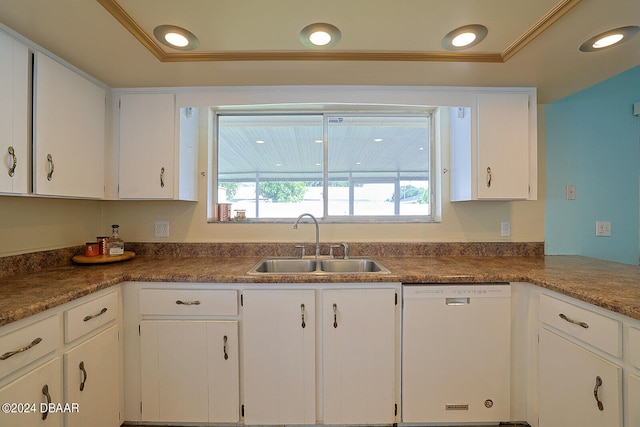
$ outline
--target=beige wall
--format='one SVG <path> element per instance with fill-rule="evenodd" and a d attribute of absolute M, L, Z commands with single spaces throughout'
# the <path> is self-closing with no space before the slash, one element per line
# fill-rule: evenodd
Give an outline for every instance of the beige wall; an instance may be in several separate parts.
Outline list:
<path fill-rule="evenodd" d="M 290 242 L 313 241 L 314 233 L 310 226 L 292 230 L 292 224 L 207 224 L 207 177 L 199 176 L 199 202 L 159 201 L 98 201 L 0 196 L 0 257 L 35 251 L 80 245 L 110 231 L 110 224 L 117 223 L 121 226 L 121 236 L 127 241 L 214 242 Z M 442 181 L 442 222 L 425 224 L 321 224 L 321 241 L 388 241 L 427 242 L 530 241 L 540 242 L 544 240 L 545 157 L 544 124 L 543 109 L 538 109 L 538 200 L 510 202 L 467 202 L 451 203 L 447 201 L 448 179 L 446 173 Z M 200 145 L 199 171 L 207 171 L 206 113 L 201 123 L 202 136 Z M 154 238 L 154 223 L 158 220 L 168 220 L 170 224 L 170 239 Z M 510 221 L 512 235 L 508 238 L 500 237 L 500 225 L 501 221 Z M 447 152 L 443 148 L 443 165 L 446 161 Z"/>

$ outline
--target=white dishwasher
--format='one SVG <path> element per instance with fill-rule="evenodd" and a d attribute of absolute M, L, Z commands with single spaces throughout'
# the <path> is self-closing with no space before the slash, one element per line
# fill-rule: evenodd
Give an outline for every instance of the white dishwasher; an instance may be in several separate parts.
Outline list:
<path fill-rule="evenodd" d="M 426 423 L 471 422 L 497 422 L 510 420 L 510 349 L 511 289 L 509 284 L 427 285 L 404 284 L 403 290 L 402 375 L 402 421 Z"/>

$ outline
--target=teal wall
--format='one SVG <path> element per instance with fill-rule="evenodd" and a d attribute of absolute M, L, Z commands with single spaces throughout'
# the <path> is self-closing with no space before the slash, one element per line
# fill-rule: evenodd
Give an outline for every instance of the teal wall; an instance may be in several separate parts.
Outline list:
<path fill-rule="evenodd" d="M 545 106 L 546 134 L 546 173 L 545 253 L 549 255 L 570 254 L 582 255 L 631 264 L 638 264 L 640 252 L 640 117 L 633 116 L 633 104 L 640 101 L 640 65 L 598 84 L 551 104 Z M 612 237 L 595 237 L 595 223 L 599 220 L 612 222 Z M 570 184 L 576 185 L 576 200 L 566 200 L 565 187 Z"/>

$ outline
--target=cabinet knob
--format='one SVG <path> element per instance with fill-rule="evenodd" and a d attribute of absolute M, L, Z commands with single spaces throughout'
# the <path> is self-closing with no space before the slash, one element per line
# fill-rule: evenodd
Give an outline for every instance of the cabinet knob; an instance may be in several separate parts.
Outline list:
<path fill-rule="evenodd" d="M 15 151 L 13 147 L 9 145 L 8 149 L 8 153 L 11 159 L 11 161 L 8 172 L 9 176 L 12 177 L 15 175 L 15 171 L 17 164 L 17 156 L 15 155 Z"/>

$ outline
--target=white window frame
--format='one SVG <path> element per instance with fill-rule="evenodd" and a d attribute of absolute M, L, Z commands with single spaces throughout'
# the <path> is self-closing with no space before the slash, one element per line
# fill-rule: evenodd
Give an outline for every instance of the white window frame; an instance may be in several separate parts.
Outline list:
<path fill-rule="evenodd" d="M 239 115 L 280 114 L 312 114 L 323 115 L 323 132 L 324 136 L 323 147 L 323 215 L 317 216 L 318 221 L 324 223 L 424 223 L 439 222 L 439 208 L 440 198 L 437 194 L 439 175 L 436 168 L 439 163 L 436 137 L 439 133 L 437 129 L 440 124 L 437 119 L 439 107 L 423 106 L 408 106 L 396 105 L 392 106 L 368 105 L 346 106 L 342 104 L 334 105 L 287 104 L 282 106 L 270 106 L 268 109 L 248 106 L 239 108 L 235 106 L 231 111 L 223 107 L 211 108 L 211 116 L 212 122 L 210 127 L 212 134 L 209 157 L 213 172 L 209 181 L 209 222 L 215 222 L 214 208 L 218 202 L 218 170 L 217 166 L 218 158 L 218 116 L 233 114 Z M 350 185 L 349 208 L 350 215 L 341 216 L 328 214 L 328 185 L 329 181 L 327 160 L 328 142 L 326 137 L 328 121 L 326 117 L 338 115 L 346 116 L 379 115 L 389 116 L 398 115 L 404 116 L 413 115 L 422 117 L 427 116 L 430 120 L 428 144 L 429 148 L 429 178 L 428 182 L 429 206 L 430 213 L 426 215 L 398 215 L 398 209 L 399 199 L 395 201 L 394 215 L 352 215 L 354 202 L 353 193 L 353 184 Z M 252 218 L 247 221 L 253 223 L 289 223 L 295 215 L 291 217 L 275 218 Z M 396 188 L 395 194 L 399 194 L 400 178 L 380 178 L 386 182 L 393 182 Z M 367 181 L 367 179 L 357 178 L 353 182 Z"/>

